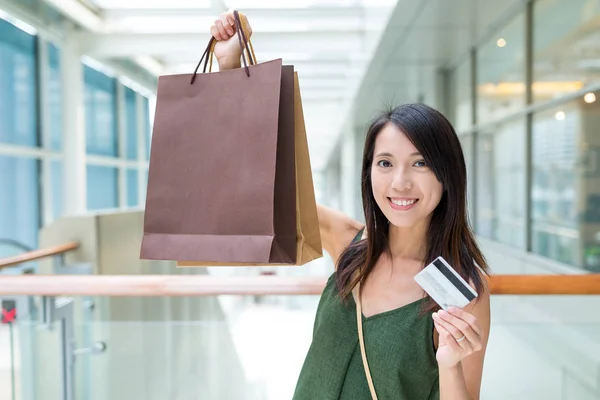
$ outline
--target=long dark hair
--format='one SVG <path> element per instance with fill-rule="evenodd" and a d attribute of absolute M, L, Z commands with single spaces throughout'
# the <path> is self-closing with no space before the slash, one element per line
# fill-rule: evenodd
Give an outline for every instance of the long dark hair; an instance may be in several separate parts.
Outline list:
<path fill-rule="evenodd" d="M 404 133 L 421 154 L 443 187 L 443 194 L 439 203 L 432 214 L 427 236 L 425 267 L 441 254 L 467 282 L 473 282 L 476 292 L 481 293 L 485 288 L 485 279 L 477 267 L 487 274 L 488 266 L 477 244 L 468 221 L 466 186 L 466 166 L 460 142 L 450 122 L 437 110 L 422 104 L 406 104 L 380 114 L 371 124 L 366 135 L 361 174 L 362 199 L 367 233 L 367 238 L 351 245 L 343 252 L 338 260 L 336 283 L 342 298 L 346 298 L 358 282 L 364 282 L 384 252 L 390 255 L 388 221 L 376 202 L 372 190 L 371 173 L 376 137 L 387 124 L 393 124 Z M 425 307 L 425 311 L 434 311 L 440 307 L 430 298 Z"/>

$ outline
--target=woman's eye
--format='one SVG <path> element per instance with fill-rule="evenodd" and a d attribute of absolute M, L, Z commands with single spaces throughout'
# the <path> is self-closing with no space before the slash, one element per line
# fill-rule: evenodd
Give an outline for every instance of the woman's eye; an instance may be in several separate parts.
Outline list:
<path fill-rule="evenodd" d="M 387 168 L 391 166 L 391 163 L 389 161 L 385 160 L 381 160 L 377 162 L 377 165 L 380 167 Z"/>
<path fill-rule="evenodd" d="M 427 163 L 423 160 L 419 160 L 414 163 L 414 166 L 419 167 L 427 167 Z"/>

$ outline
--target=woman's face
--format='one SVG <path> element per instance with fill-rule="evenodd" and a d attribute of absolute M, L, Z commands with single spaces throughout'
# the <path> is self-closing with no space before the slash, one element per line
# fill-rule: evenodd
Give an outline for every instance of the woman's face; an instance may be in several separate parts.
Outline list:
<path fill-rule="evenodd" d="M 428 223 L 431 215 L 439 203 L 443 193 L 443 187 L 427 164 L 422 156 L 405 134 L 392 123 L 388 123 L 379 133 L 375 141 L 374 158 L 371 168 L 371 177 L 374 199 L 391 224 L 401 227 L 412 227 L 424 222 Z"/>

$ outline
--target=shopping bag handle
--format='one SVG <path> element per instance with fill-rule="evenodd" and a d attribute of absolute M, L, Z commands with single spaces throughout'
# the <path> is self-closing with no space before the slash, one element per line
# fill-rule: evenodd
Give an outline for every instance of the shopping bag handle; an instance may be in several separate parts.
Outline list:
<path fill-rule="evenodd" d="M 241 21 L 239 12 L 235 10 L 233 11 L 234 17 L 238 34 L 238 38 L 241 50 L 244 68 L 248 77 L 250 77 L 250 73 L 244 50 L 247 52 L 250 65 L 256 65 L 256 57 L 255 57 L 251 42 L 247 38 L 246 31 Z M 193 84 L 201 64 L 204 61 L 203 73 L 206 73 L 207 66 L 210 62 L 212 65 L 212 55 L 217 42 L 215 38 L 211 37 L 207 46 L 201 57 L 201 58 L 196 67 L 192 76 L 190 84 Z"/>
<path fill-rule="evenodd" d="M 238 40 L 240 40 L 240 46 L 242 49 L 242 57 L 244 57 L 244 48 L 242 48 L 242 38 L 243 40 L 244 46 L 249 59 L 249 64 L 254 66 L 257 62 L 257 59 L 255 55 L 251 40 L 250 41 L 249 35 L 250 29 L 248 25 L 243 23 L 242 17 L 246 17 L 241 13 L 234 9 L 234 17 L 236 22 L 236 26 L 241 34 L 242 35 L 238 35 Z M 214 52 L 214 48 L 218 41 L 214 40 L 213 39 L 211 47 L 209 51 L 209 56 L 207 60 L 204 65 L 203 73 L 206 73 L 207 65 L 208 63 L 208 72 L 212 71 L 213 58 Z"/>

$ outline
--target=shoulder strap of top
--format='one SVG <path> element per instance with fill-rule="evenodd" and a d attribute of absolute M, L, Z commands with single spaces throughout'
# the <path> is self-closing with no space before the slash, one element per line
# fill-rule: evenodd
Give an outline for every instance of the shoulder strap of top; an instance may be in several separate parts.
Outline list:
<path fill-rule="evenodd" d="M 352 244 L 353 244 L 361 240 L 365 229 L 365 227 L 362 227 L 364 228 L 360 229 L 356 236 L 353 239 L 351 243 Z"/>

